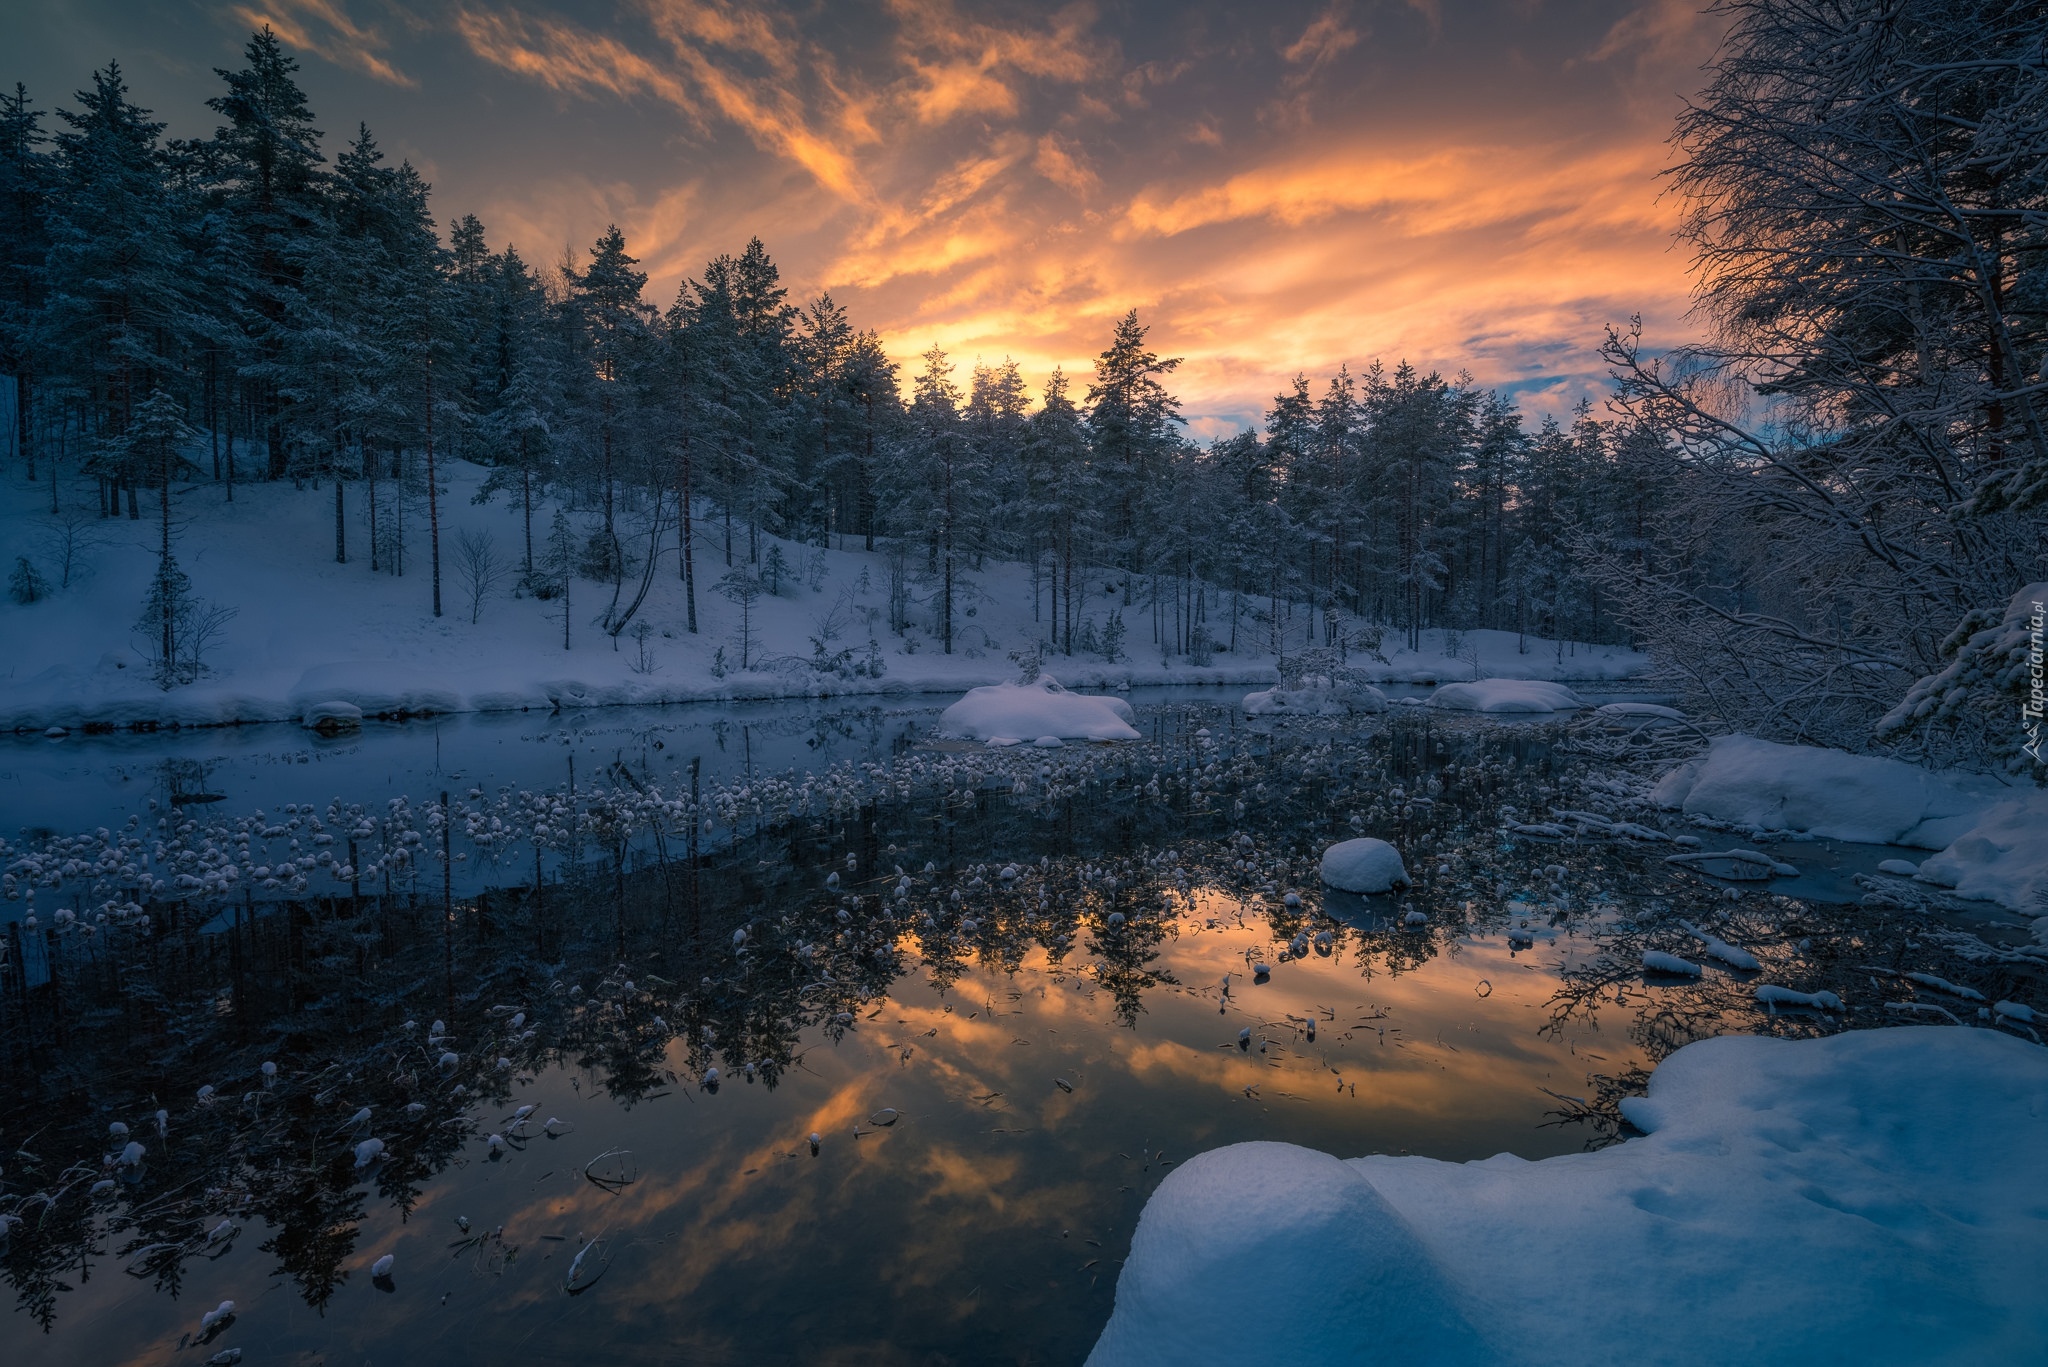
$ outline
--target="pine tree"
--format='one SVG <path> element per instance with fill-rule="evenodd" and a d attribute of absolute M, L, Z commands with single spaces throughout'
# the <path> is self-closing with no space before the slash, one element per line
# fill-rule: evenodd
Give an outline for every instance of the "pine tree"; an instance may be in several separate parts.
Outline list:
<path fill-rule="evenodd" d="M 589 384 L 588 442 L 595 450 L 602 511 L 601 536 L 605 539 L 615 579 L 623 573 L 623 557 L 616 529 L 614 498 L 623 420 L 631 410 L 635 365 L 645 358 L 652 313 L 640 298 L 647 276 L 634 268 L 638 260 L 627 253 L 622 233 L 613 224 L 589 251 L 590 261 L 582 272 L 569 275 L 570 307 L 576 322 Z"/>
<path fill-rule="evenodd" d="M 1112 517 L 1108 532 L 1122 568 L 1135 571 L 1142 562 L 1144 537 L 1137 516 L 1141 493 L 1173 445 L 1173 426 L 1181 421 L 1178 401 L 1160 381 L 1180 365 L 1180 358 L 1161 358 L 1146 347 L 1147 328 L 1139 324 L 1135 308 L 1118 321 L 1109 346 L 1095 361 L 1095 378 L 1088 391 L 1088 422 L 1099 466 L 1113 486 L 1106 491 L 1111 499 Z M 1124 593 L 1129 602 L 1129 575 Z"/>
<path fill-rule="evenodd" d="M 269 478 L 282 478 L 289 468 L 284 397 L 260 379 L 279 363 L 286 346 L 292 297 L 300 287 L 300 269 L 291 250 L 294 239 L 313 228 L 324 216 L 321 135 L 295 78 L 300 67 L 267 25 L 252 35 L 244 50 L 246 66 L 236 71 L 215 69 L 228 89 L 207 104 L 226 121 L 214 134 L 213 151 L 222 210 L 233 232 L 239 264 L 239 324 L 251 344 L 258 382 L 256 400 L 269 453 Z"/>
<path fill-rule="evenodd" d="M 186 291 L 188 261 L 175 232 L 177 214 L 158 137 L 163 125 L 129 102 L 119 68 L 113 64 L 94 76 L 94 90 L 79 93 L 80 111 L 59 111 L 68 129 L 57 137 L 64 190 L 48 257 L 46 326 L 71 380 L 81 389 L 92 440 L 91 468 L 118 491 L 126 488 L 130 517 L 139 518 L 138 485 L 150 482 L 151 468 L 138 460 L 129 430 L 136 408 L 154 389 L 174 383 L 192 304 Z"/>

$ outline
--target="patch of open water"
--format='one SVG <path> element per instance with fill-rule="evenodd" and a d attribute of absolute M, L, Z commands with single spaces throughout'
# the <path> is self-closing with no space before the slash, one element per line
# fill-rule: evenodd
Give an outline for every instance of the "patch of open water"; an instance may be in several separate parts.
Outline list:
<path fill-rule="evenodd" d="M 1177 1161 L 1244 1138 L 1458 1159 L 1567 1152 L 1618 1134 L 1615 1104 L 1671 1048 L 1728 1029 L 1800 1034 L 1882 1022 L 1908 967 L 1995 989 L 1999 971 L 1945 953 L 1931 909 L 1799 899 L 1673 869 L 1665 843 L 1504 835 L 1504 809 L 1631 807 L 1614 773 L 1560 750 L 1560 729 L 1398 715 L 1358 727 L 1245 727 L 1229 706 L 1143 698 L 1144 743 L 1028 753 L 921 743 L 916 719 L 770 731 L 774 758 L 698 776 L 695 798 L 651 739 L 586 769 L 576 801 L 537 771 L 525 796 L 453 787 L 451 810 L 383 797 L 247 820 L 231 802 L 182 804 L 60 864 L 9 865 L 40 893 L 41 937 L 14 929 L 0 993 L 0 1222 L 9 1225 L 0 1274 L 15 1297 L 13 1362 L 199 1362 L 237 1346 L 248 1361 L 1075 1362 L 1100 1332 L 1143 1200 Z M 1316 854 L 1358 832 L 1401 848 L 1415 885 L 1394 896 L 1361 899 L 1319 888 Z M 1757 954 L 1759 973 L 1707 965 L 1698 982 L 1643 975 L 1643 948 L 1700 954 L 1680 921 L 1708 927 Z M 1847 1017 L 1760 1008 L 1758 981 L 1844 994 Z M 198 868 L 197 886 L 139 892 L 130 873 L 145 852 L 155 873 Z M 362 876 L 334 875 L 338 833 Z M 249 871 L 226 885 L 206 849 Z M 202 1331 L 201 1315 L 228 1299 L 234 1313 Z M 94 905 L 149 905 L 96 922 Z M 43 943 L 40 981 L 20 954 Z"/>

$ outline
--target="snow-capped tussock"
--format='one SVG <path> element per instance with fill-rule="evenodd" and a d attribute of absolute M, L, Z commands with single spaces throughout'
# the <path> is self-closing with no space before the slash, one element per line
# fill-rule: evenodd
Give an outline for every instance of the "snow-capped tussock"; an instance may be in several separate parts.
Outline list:
<path fill-rule="evenodd" d="M 1465 683 L 1447 684 L 1437 689 L 1427 701 L 1431 707 L 1487 713 L 1538 713 L 1581 709 L 1586 703 L 1565 685 L 1544 681 L 1495 678 Z"/>
<path fill-rule="evenodd" d="M 1411 883 L 1400 855 L 1391 844 L 1379 839 L 1367 837 L 1339 842 L 1326 849 L 1321 860 L 1320 877 L 1326 885 L 1345 891 L 1362 894 L 1380 894 Z"/>
<path fill-rule="evenodd" d="M 1382 1155 L 1346 1161 L 1281 1143 L 1242 1143 L 1196 1157 L 1168 1175 L 1146 1206 L 1092 1367 L 1227 1361 L 1266 1364 L 1575 1364 L 1594 1359 L 1713 1365 L 1752 1358 L 1761 1344 L 1778 1361 L 1991 1362 L 2032 1360 L 2048 1336 L 2048 1303 L 2036 1286 L 2048 1239 L 2037 1201 L 2016 1198 L 2015 1174 L 2038 1173 L 2048 1161 L 2048 1051 L 1989 1030 L 1902 1026 L 1800 1041 L 1734 1035 L 1695 1043 L 1670 1056 L 1622 1111 L 1646 1136 L 1601 1150 L 1530 1162 L 1507 1155 L 1467 1164 Z M 1309 1297 L 1305 1314 L 1269 1315 L 1245 1295 L 1218 1293 L 1254 1282 Z"/>
<path fill-rule="evenodd" d="M 1280 687 L 1246 694 L 1242 704 L 1245 715 L 1332 717 L 1385 712 L 1388 704 L 1385 694 L 1371 685 L 1355 684 L 1346 686 L 1309 686 L 1298 689 Z"/>
<path fill-rule="evenodd" d="M 1118 741 L 1140 739 L 1131 705 L 1118 698 L 1070 693 L 1050 676 L 1042 674 L 1030 682 L 1009 682 L 972 689 L 942 713 L 938 728 L 941 734 L 966 739 L 1020 743 L 1027 738 L 1057 737 L 1063 739 Z"/>
<path fill-rule="evenodd" d="M 1942 849 L 1974 825 L 1979 813 L 2005 790 L 1992 779 L 1938 774 L 1900 761 L 1855 755 L 1819 747 L 1784 745 L 1741 735 L 1715 737 L 1707 753 L 1667 773 L 1650 794 L 1661 807 L 1681 809 L 1688 815 L 1760 830 L 1789 830 L 1852 841 Z"/>

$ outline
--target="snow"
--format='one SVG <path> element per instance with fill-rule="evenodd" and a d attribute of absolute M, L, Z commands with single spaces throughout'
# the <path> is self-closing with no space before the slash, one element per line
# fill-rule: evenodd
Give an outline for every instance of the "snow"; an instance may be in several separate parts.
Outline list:
<path fill-rule="evenodd" d="M 311 704 L 305 707 L 300 718 L 301 724 L 309 729 L 337 729 L 360 725 L 364 717 L 362 708 L 352 703 L 336 700 L 330 700 Z"/>
<path fill-rule="evenodd" d="M 1492 678 L 1473 682 L 1448 684 L 1438 688 L 1427 701 L 1433 707 L 1489 713 L 1536 713 L 1580 709 L 1587 704 L 1568 687 L 1552 682 Z"/>
<path fill-rule="evenodd" d="M 755 602 L 753 667 L 714 672 L 718 648 L 736 665 L 738 608 L 710 589 L 725 569 L 721 546 L 707 530 L 696 553 L 698 634 L 690 634 L 672 545 L 637 619 L 654 628 L 645 673 L 630 640 L 615 643 L 592 624 L 610 599 L 611 586 L 578 579 L 572 588 L 571 649 L 563 649 L 561 602 L 511 596 L 509 578 L 472 622 L 450 549 L 463 532 L 487 533 L 516 575 L 522 545 L 521 514 L 503 499 L 476 504 L 485 469 L 452 460 L 441 500 L 444 616 L 431 614 L 423 507 L 407 510 L 408 546 L 404 577 L 369 569 L 366 512 L 359 485 L 348 487 L 349 564 L 334 562 L 332 486 L 314 492 L 285 481 L 236 485 L 232 505 L 213 483 L 173 487 L 180 563 L 200 598 L 234 609 L 202 679 L 167 691 L 153 684 L 134 627 L 156 559 L 155 494 L 144 493 L 142 521 L 118 517 L 89 523 L 96 540 L 68 586 L 32 606 L 0 599 L 0 730 L 300 721 L 311 706 L 343 703 L 373 715 L 507 711 L 864 694 L 951 693 L 1012 676 L 1008 653 L 1042 638 L 1028 566 L 997 560 L 961 585 L 954 654 L 943 654 L 925 603 L 912 601 L 907 635 L 887 630 L 887 554 L 759 538 L 799 569 Z M 1647 657 L 1620 648 L 1554 643 L 1503 632 L 1468 632 L 1456 641 L 1430 630 L 1383 665 L 1354 656 L 1366 677 L 1409 682 L 1471 677 L 1475 650 L 1484 674 L 1617 680 L 1645 672 Z M 1212 665 L 1163 660 L 1135 612 L 1097 582 L 1076 605 L 1083 621 L 1121 609 L 1133 623 L 1127 660 L 1058 655 L 1057 673 L 1072 688 L 1186 684 L 1263 687 L 1274 678 L 1275 656 L 1248 643 L 1267 628 L 1247 620 L 1239 652 L 1219 651 Z M 10 473 L 0 481 L 0 543 L 44 560 L 49 487 L 27 485 Z M 836 612 L 833 647 L 864 657 L 872 635 L 885 667 L 879 677 L 813 669 L 811 639 Z M 67 508 L 94 507 L 92 483 L 80 480 L 62 491 Z M 540 529 L 552 518 L 552 502 L 534 510 Z"/>
<path fill-rule="evenodd" d="M 1700 965 L 1664 951 L 1645 950 L 1641 959 L 1642 966 L 1646 971 L 1695 977 L 1702 976 L 1703 970 Z"/>
<path fill-rule="evenodd" d="M 2042 893 L 2048 893 L 2048 792 L 2036 790 L 2008 798 L 1985 809 L 1971 826 L 1944 849 L 1919 865 L 1919 878 L 1950 888 L 1961 896 L 1996 901 L 2015 910 L 2034 910 Z"/>
<path fill-rule="evenodd" d="M 1344 891 L 1363 894 L 1385 893 L 1410 882 L 1400 855 L 1388 842 L 1379 839 L 1367 837 L 1343 841 L 1328 847 L 1322 856 L 1320 874 L 1323 883 Z"/>
<path fill-rule="evenodd" d="M 1618 719 L 1638 719 L 1644 721 L 1660 721 L 1682 723 L 1689 720 L 1684 713 L 1673 708 L 1652 703 L 1632 701 L 1621 701 L 1602 705 L 1595 709 L 1595 717 Z"/>
<path fill-rule="evenodd" d="M 1118 741 L 1139 739 L 1132 707 L 1120 698 L 1071 694 L 1049 675 L 1042 674 L 1030 682 L 1008 682 L 976 688 L 941 714 L 938 731 L 945 735 L 1000 744 L 1019 744 L 1025 737 L 1071 739 Z"/>
<path fill-rule="evenodd" d="M 1651 791 L 1652 801 L 1695 817 L 1760 831 L 1786 830 L 1863 843 L 1901 845 L 1941 851 L 1919 865 L 1917 876 L 1968 897 L 1994 901 L 2016 910 L 2029 909 L 2048 888 L 2048 791 L 2017 789 L 1986 775 L 1937 773 L 1903 762 L 1814 747 L 1783 745 L 1741 735 L 1716 737 L 1707 753 L 1668 772 Z"/>
<path fill-rule="evenodd" d="M 1276 715 L 1285 716 L 1333 717 L 1384 712 L 1388 705 L 1386 695 L 1371 685 L 1312 686 L 1291 690 L 1281 687 L 1246 694 L 1241 705 L 1247 716 Z"/>
<path fill-rule="evenodd" d="M 1091 1367 L 1231 1361 L 1285 1367 L 1292 1364 L 1656 1362 L 1676 1366 L 1750 1361 L 2018 1362 L 2036 1360 L 2048 1334 L 2048 1302 L 2035 1285 L 2048 1245 L 2036 1175 L 2048 1160 L 2048 1050 L 1990 1030 L 1903 1026 L 1797 1041 L 1736 1035 L 1694 1043 L 1669 1056 L 1623 1113 L 1647 1135 L 1598 1151 L 1527 1161 L 1506 1154 L 1468 1165 L 1382 1154 L 1348 1161 L 1283 1143 L 1245 1142 L 1193 1157 L 1166 1177 L 1145 1208 Z M 1277 1291 L 1303 1297 L 1299 1313 L 1268 1312 Z"/>
<path fill-rule="evenodd" d="M 1549 642 L 1511 632 L 1491 629 L 1454 632 L 1432 629 L 1418 632 L 1418 648 L 1401 647 L 1388 652 L 1385 664 L 1354 655 L 1349 664 L 1375 683 L 1435 684 L 1460 681 L 1533 680 L 1603 681 L 1635 677 L 1648 672 L 1648 656 L 1622 647 Z"/>
<path fill-rule="evenodd" d="M 1706 754 L 1664 775 L 1650 795 L 1658 805 L 1716 821 L 1761 830 L 1790 830 L 1850 841 L 1941 849 L 1969 829 L 1980 810 L 2004 790 L 1995 780 L 1971 775 L 1942 775 L 1901 761 L 1856 755 L 1819 747 L 1785 745 L 1741 735 L 1715 737 Z"/>

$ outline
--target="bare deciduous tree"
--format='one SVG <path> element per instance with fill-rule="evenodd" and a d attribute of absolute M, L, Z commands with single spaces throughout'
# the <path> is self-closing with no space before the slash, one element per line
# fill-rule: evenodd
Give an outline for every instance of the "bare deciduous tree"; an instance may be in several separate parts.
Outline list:
<path fill-rule="evenodd" d="M 465 529 L 458 535 L 455 553 L 457 577 L 468 599 L 472 623 L 480 621 L 482 607 L 492 592 L 507 575 L 507 567 L 498 555 L 494 540 L 488 533 Z"/>
<path fill-rule="evenodd" d="M 1730 28 L 1705 92 L 1679 117 L 1672 185 L 1682 200 L 1681 239 L 1694 250 L 1697 309 L 1714 327 L 1709 343 L 1658 358 L 1636 329 L 1611 334 L 1605 351 L 1621 385 L 1617 407 L 1654 438 L 1672 500 L 1640 549 L 1626 557 L 1592 546 L 1600 584 L 1696 704 L 1752 731 L 1860 748 L 1907 685 L 1941 668 L 1956 622 L 2005 603 L 2048 553 L 2043 520 L 2027 511 L 2048 501 L 2041 372 L 2048 317 L 2036 302 L 2048 273 L 2048 10 L 2010 0 L 1960 6 L 1945 0 L 1721 0 Z"/>

